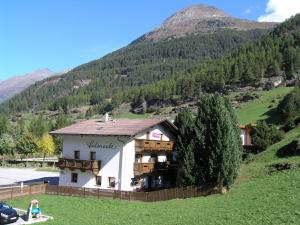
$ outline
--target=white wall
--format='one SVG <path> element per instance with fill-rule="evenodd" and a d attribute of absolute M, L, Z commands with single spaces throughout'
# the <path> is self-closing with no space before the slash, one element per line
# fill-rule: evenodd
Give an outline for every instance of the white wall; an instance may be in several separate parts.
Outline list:
<path fill-rule="evenodd" d="M 87 187 L 97 187 L 107 189 L 109 185 L 108 184 L 108 177 L 115 177 L 116 181 L 116 189 L 120 186 L 119 181 L 120 180 L 119 167 L 121 153 L 124 144 L 119 140 L 121 138 L 113 137 L 85 136 L 64 136 L 63 151 L 63 157 L 71 159 L 74 159 L 74 151 L 76 150 L 80 151 L 80 159 L 85 160 L 90 160 L 90 152 L 92 151 L 96 152 L 96 160 L 101 160 L 101 167 L 98 176 L 102 177 L 101 187 L 96 186 L 94 177 L 91 171 L 82 172 L 78 170 L 78 183 L 70 183 L 71 179 L 71 171 L 66 168 L 60 177 L 59 185 L 65 186 L 72 185 L 70 186 Z M 102 145 L 107 145 L 112 144 L 114 148 L 101 148 L 93 147 L 89 148 L 88 144 L 92 141 L 96 142 Z M 93 181 L 90 180 L 93 179 Z"/>
<path fill-rule="evenodd" d="M 161 126 L 159 125 L 154 126 L 154 127 L 147 130 L 143 133 L 136 136 L 135 138 L 138 139 L 146 139 L 147 133 L 148 132 L 150 133 L 149 138 L 149 140 L 160 140 L 161 138 L 161 134 L 163 134 L 162 139 L 164 141 L 169 141 L 174 139 L 173 135 L 168 131 Z"/>
<path fill-rule="evenodd" d="M 134 139 L 146 139 L 146 132 L 150 131 L 150 140 L 160 140 L 161 138 L 160 134 L 163 134 L 163 140 L 168 141 L 173 139 L 172 135 L 167 131 L 158 125 L 145 131 L 141 134 L 131 139 L 124 137 L 111 136 L 113 137 L 76 135 L 77 136 L 67 135 L 64 136 L 63 149 L 63 157 L 71 159 L 74 159 L 74 151 L 76 150 L 80 151 L 80 159 L 85 160 L 90 160 L 90 152 L 92 151 L 96 152 L 96 160 L 101 160 L 101 167 L 98 176 L 102 177 L 101 186 L 97 186 L 96 183 L 95 178 L 91 171 L 82 172 L 79 170 L 71 171 L 68 169 L 64 169 L 60 174 L 59 185 L 64 186 L 84 187 L 108 189 L 108 177 L 115 177 L 116 183 L 115 189 L 128 191 L 133 190 L 131 183 L 134 176 L 134 172 L 133 170 L 135 158 L 135 144 Z M 78 173 L 78 183 L 71 183 L 71 173 L 73 172 Z M 112 145 L 112 148 L 104 148 L 101 146 L 88 146 L 93 141 L 102 145 Z M 167 159 L 165 154 L 162 153 L 158 155 L 158 161 L 163 163 Z M 150 154 L 145 154 L 142 159 L 142 162 L 149 162 Z"/>
<path fill-rule="evenodd" d="M 241 129 L 241 135 L 240 136 L 242 140 L 242 145 L 245 145 L 246 141 L 246 130 L 245 129 Z"/>
<path fill-rule="evenodd" d="M 122 165 L 120 165 L 121 171 L 121 173 L 120 171 L 122 177 L 121 182 L 120 190 L 129 191 L 133 190 L 133 188 L 131 184 L 132 182 L 132 178 L 134 178 L 134 170 L 135 152 L 135 143 L 133 139 L 130 139 L 123 148 L 122 155 Z"/>

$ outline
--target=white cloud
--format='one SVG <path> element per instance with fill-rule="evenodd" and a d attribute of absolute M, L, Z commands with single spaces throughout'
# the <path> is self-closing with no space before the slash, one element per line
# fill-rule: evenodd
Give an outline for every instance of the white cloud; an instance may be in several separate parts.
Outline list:
<path fill-rule="evenodd" d="M 253 9 L 249 8 L 247 9 L 242 13 L 245 14 L 249 14 L 253 11 L 251 10 Z"/>
<path fill-rule="evenodd" d="M 264 15 L 259 16 L 258 21 L 263 22 L 281 22 L 295 14 L 300 13 L 300 0 L 269 0 L 266 7 Z"/>

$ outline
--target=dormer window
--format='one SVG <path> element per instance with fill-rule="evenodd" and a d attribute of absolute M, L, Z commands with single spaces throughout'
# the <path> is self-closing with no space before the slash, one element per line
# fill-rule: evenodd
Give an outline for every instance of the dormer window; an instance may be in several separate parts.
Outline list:
<path fill-rule="evenodd" d="M 150 132 L 147 132 L 146 135 L 146 139 L 149 140 L 150 140 Z"/>

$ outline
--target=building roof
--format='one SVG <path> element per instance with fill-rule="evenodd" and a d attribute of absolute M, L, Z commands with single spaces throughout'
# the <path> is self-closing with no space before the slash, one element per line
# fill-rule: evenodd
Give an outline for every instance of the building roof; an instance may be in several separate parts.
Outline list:
<path fill-rule="evenodd" d="M 257 125 L 253 123 L 249 123 L 251 124 L 241 125 L 238 126 L 242 129 L 249 128 L 256 127 Z"/>
<path fill-rule="evenodd" d="M 77 123 L 70 126 L 66 127 L 50 132 L 50 134 L 55 135 L 87 135 L 108 136 L 134 136 L 150 128 L 160 124 L 167 129 L 171 131 L 171 133 L 175 133 L 177 129 L 169 120 L 149 119 L 120 119 L 118 120 L 110 120 L 105 122 L 101 120 L 88 120 Z"/>

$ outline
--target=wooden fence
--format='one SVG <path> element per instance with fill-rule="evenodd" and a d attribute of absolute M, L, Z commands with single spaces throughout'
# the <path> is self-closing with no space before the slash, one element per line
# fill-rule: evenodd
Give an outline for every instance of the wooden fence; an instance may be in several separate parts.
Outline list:
<path fill-rule="evenodd" d="M 136 192 L 126 191 L 110 190 L 106 190 L 91 188 L 87 188 L 67 187 L 55 185 L 41 184 L 33 184 L 28 186 L 20 187 L 15 187 L 0 189 L 0 200 L 5 200 L 17 198 L 27 196 L 39 194 L 59 195 L 70 196 L 74 196 L 86 198 L 87 197 L 91 197 L 99 199 L 121 199 L 131 201 L 140 201 L 149 202 L 162 201 L 174 199 L 178 198 L 179 199 L 204 196 L 215 193 L 220 193 L 217 189 L 210 187 L 200 187 L 196 186 L 180 187 L 160 190 L 148 192 Z"/>
<path fill-rule="evenodd" d="M 0 189 L 0 200 L 5 200 L 17 198 L 31 195 L 40 194 L 45 194 L 47 184 L 34 184 L 30 185 L 21 187 L 11 187 Z"/>
<path fill-rule="evenodd" d="M 46 194 L 55 195 L 73 196 L 82 197 L 92 197 L 100 199 L 120 199 L 132 201 L 143 201 L 147 202 L 162 201 L 174 199 L 179 198 L 181 199 L 193 197 L 206 196 L 213 193 L 219 193 L 219 191 L 211 187 L 201 187 L 193 186 L 173 188 L 154 191 L 148 192 L 135 192 L 127 191 L 109 190 L 105 190 L 89 188 L 66 187 L 54 185 L 48 185 L 45 192 Z"/>

